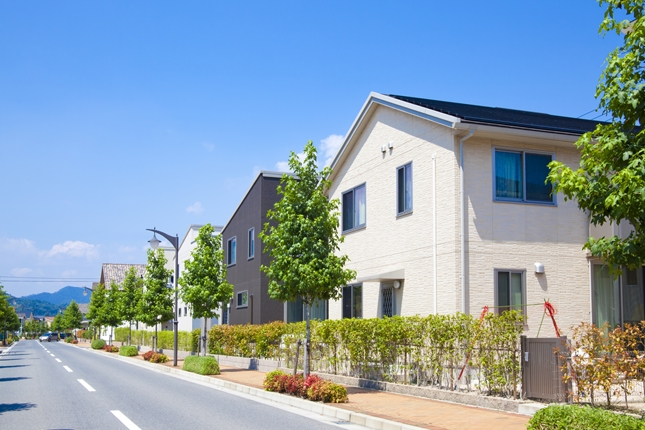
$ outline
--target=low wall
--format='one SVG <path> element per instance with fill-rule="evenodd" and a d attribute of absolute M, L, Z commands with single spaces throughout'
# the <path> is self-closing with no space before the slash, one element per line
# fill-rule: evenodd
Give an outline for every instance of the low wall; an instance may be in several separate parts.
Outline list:
<path fill-rule="evenodd" d="M 346 386 L 364 388 L 420 397 L 443 401 L 515 413 L 519 412 L 522 405 L 534 402 L 489 396 L 474 392 L 465 392 L 446 390 L 431 387 L 400 384 L 365 379 L 346 376 L 312 372 L 326 379 Z M 281 361 L 240 357 L 208 354 L 216 358 L 221 365 L 266 372 L 279 369 L 289 373 L 293 372 L 292 368 L 283 367 Z"/>

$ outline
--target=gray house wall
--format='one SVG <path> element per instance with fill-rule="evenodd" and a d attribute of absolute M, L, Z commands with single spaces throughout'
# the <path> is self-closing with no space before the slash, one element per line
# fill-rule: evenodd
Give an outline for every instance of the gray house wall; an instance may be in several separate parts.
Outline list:
<path fill-rule="evenodd" d="M 263 245 L 258 236 L 265 222 L 267 222 L 266 213 L 280 199 L 276 191 L 280 181 L 280 177 L 269 176 L 261 173 L 258 177 L 225 227 L 222 234 L 225 253 L 228 258 L 228 240 L 236 236 L 236 263 L 227 268 L 227 279 L 234 287 L 234 294 L 230 309 L 229 324 L 261 324 L 284 319 L 284 303 L 271 299 L 268 295 L 268 281 L 266 275 L 260 271 L 260 264 L 269 265 L 269 255 L 263 253 Z M 255 250 L 253 258 L 248 259 L 248 232 L 250 228 L 255 228 Z M 237 293 L 246 290 L 249 295 L 249 306 L 245 308 L 237 308 Z"/>

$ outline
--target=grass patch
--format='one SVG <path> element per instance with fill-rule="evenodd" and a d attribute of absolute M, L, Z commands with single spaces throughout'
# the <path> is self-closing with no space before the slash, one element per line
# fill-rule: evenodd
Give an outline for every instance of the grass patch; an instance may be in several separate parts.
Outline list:
<path fill-rule="evenodd" d="M 538 410 L 528 423 L 527 430 L 583 430 L 592 429 L 615 430 L 645 430 L 645 422 L 641 419 L 626 415 L 614 413 L 610 411 L 586 406 L 568 405 L 552 405 L 545 408 Z"/>
<path fill-rule="evenodd" d="M 217 361 L 214 357 L 207 356 L 203 357 L 199 356 L 189 356 L 185 358 L 183 366 L 183 370 L 203 375 L 219 375 L 220 373 L 219 365 Z"/>

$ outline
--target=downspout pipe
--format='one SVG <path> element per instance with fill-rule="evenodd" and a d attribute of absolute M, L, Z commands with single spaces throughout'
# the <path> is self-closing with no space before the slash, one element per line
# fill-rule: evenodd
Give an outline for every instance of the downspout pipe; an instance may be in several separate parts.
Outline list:
<path fill-rule="evenodd" d="M 472 137 L 475 132 L 475 128 L 469 130 L 467 135 L 460 139 L 459 144 L 460 185 L 460 250 L 461 256 L 460 260 L 461 266 L 461 283 L 462 313 L 466 314 L 469 313 L 468 298 L 468 294 L 466 280 L 466 262 L 465 241 L 467 217 L 464 187 L 464 142 Z"/>

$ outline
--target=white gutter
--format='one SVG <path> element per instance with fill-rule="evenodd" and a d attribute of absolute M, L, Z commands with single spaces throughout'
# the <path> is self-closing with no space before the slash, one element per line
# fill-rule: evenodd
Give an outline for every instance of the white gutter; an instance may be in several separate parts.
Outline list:
<path fill-rule="evenodd" d="M 437 292 L 437 224 L 436 219 L 437 215 L 436 198 L 436 154 L 432 154 L 433 174 L 433 193 L 432 197 L 433 215 L 433 274 L 434 296 L 434 314 L 437 315 L 438 310 L 437 299 L 438 301 Z"/>
<path fill-rule="evenodd" d="M 465 240 L 466 218 L 467 215 L 465 205 L 464 180 L 464 148 L 463 143 L 474 135 L 475 128 L 471 128 L 468 135 L 460 139 L 459 144 L 459 149 L 460 153 L 459 157 L 460 163 L 460 206 L 461 224 L 460 235 L 461 257 L 461 281 L 462 303 L 462 313 L 469 314 L 469 307 L 467 301 L 468 295 L 466 281 L 465 249 Z"/>

